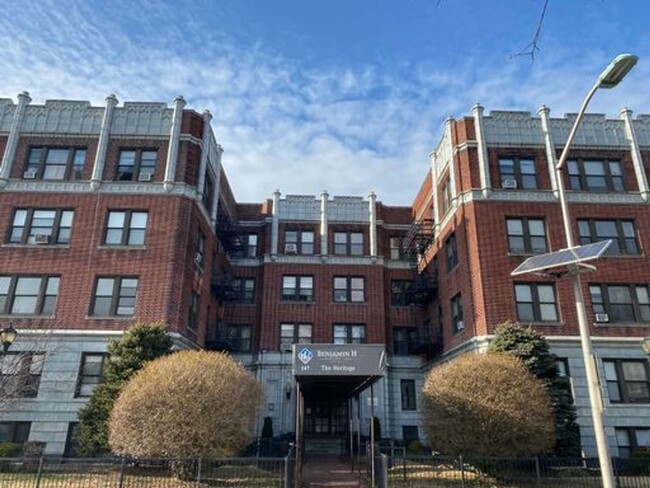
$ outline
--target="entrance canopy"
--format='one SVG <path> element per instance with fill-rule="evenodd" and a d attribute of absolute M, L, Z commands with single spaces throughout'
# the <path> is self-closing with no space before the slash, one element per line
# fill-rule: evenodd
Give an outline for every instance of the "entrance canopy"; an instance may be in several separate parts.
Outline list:
<path fill-rule="evenodd" d="M 359 393 L 385 375 L 386 363 L 386 358 L 384 346 L 379 344 L 294 344 L 292 355 L 293 373 L 304 394 L 314 396 L 345 398 L 349 398 Z"/>

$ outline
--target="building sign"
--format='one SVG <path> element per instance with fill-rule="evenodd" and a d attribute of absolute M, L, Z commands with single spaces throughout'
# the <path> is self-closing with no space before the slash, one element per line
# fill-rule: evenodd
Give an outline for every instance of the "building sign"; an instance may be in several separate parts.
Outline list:
<path fill-rule="evenodd" d="M 295 376 L 381 376 L 385 374 L 386 361 L 384 345 L 376 344 L 345 344 L 341 345 L 327 344 L 293 344 L 293 371 Z"/>

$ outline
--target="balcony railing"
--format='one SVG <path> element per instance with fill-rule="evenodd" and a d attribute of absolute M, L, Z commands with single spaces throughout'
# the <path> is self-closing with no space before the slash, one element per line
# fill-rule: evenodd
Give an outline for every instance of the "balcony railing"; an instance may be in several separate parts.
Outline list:
<path fill-rule="evenodd" d="M 243 237 L 240 229 L 238 225 L 226 215 L 222 215 L 217 218 L 215 226 L 215 231 L 223 246 L 226 252 L 230 254 L 243 253 Z"/>
<path fill-rule="evenodd" d="M 232 302 L 237 300 L 238 296 L 238 292 L 236 288 L 234 280 L 231 275 L 221 272 L 213 271 L 211 275 L 211 290 L 215 297 L 224 302 Z"/>
<path fill-rule="evenodd" d="M 424 253 L 434 241 L 434 221 L 431 219 L 423 219 L 412 224 L 403 241 L 403 252 L 413 260 L 416 260 L 418 256 L 424 254 Z"/>
<path fill-rule="evenodd" d="M 408 295 L 408 300 L 411 304 L 426 306 L 429 302 L 436 297 L 438 289 L 438 280 L 436 274 L 428 273 L 417 273 L 415 276 Z"/>

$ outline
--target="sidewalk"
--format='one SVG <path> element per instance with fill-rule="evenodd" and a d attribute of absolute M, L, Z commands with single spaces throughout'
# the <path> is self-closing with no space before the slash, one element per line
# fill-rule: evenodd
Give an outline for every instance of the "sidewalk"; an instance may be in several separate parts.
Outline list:
<path fill-rule="evenodd" d="M 359 479 L 357 473 L 351 472 L 351 467 L 349 462 L 345 462 L 336 455 L 311 455 L 305 462 L 303 466 L 303 484 L 304 488 L 315 487 L 360 488 Z"/>

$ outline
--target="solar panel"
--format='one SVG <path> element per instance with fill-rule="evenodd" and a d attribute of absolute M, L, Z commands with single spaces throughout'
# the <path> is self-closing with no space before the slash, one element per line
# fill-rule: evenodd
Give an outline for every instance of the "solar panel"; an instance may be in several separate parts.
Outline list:
<path fill-rule="evenodd" d="M 604 253 L 611 243 L 611 239 L 590 244 L 564 249 L 557 251 L 534 256 L 527 259 L 512 272 L 510 276 L 515 276 L 528 273 L 540 272 L 554 268 L 576 264 L 599 258 Z"/>

